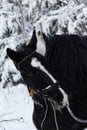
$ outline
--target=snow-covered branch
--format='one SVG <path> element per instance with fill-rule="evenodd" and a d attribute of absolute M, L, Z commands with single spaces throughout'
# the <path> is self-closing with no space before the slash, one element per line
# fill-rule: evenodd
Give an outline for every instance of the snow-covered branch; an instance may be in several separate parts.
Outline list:
<path fill-rule="evenodd" d="M 19 122 L 23 123 L 24 121 L 23 117 L 19 117 L 21 118 L 9 119 L 0 120 L 0 123 L 7 122 Z"/>

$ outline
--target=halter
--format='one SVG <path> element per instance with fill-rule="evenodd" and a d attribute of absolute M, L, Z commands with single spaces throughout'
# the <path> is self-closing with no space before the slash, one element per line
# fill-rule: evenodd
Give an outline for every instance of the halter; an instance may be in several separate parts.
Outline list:
<path fill-rule="evenodd" d="M 36 52 L 34 50 L 33 52 L 22 59 L 18 64 L 18 66 L 19 66 L 30 57 Z"/>

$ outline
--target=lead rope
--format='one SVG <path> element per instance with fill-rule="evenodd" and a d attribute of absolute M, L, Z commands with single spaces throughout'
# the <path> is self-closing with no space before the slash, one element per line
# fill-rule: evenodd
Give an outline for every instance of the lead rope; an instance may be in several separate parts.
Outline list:
<path fill-rule="evenodd" d="M 19 66 L 30 57 L 36 52 L 34 50 L 33 52 L 22 59 L 18 64 L 18 66 Z"/>
<path fill-rule="evenodd" d="M 77 117 L 75 115 L 72 111 L 69 104 L 69 100 L 68 96 L 62 88 L 59 88 L 59 89 L 63 95 L 63 99 L 64 97 L 63 102 L 63 107 L 66 107 L 67 109 L 67 110 L 71 116 L 74 120 L 80 123 L 87 123 L 87 120 L 84 120 Z"/>
<path fill-rule="evenodd" d="M 48 110 L 48 106 L 46 98 L 44 98 L 45 103 L 46 107 L 45 114 L 43 119 L 41 123 L 41 129 L 44 130 L 43 127 L 44 123 L 46 119 Z"/>
<path fill-rule="evenodd" d="M 76 117 L 68 105 L 66 105 L 66 107 L 69 113 L 74 120 L 80 123 L 87 123 L 87 120 L 79 119 L 81 118 Z"/>
<path fill-rule="evenodd" d="M 47 101 L 45 97 L 44 99 L 46 107 L 45 114 L 43 119 L 41 123 L 41 129 L 43 130 L 43 126 L 47 116 L 48 108 Z M 53 109 L 54 114 L 54 118 L 56 127 L 56 130 L 60 130 L 59 129 L 57 121 L 56 112 L 54 105 L 50 102 Z"/>
<path fill-rule="evenodd" d="M 84 120 L 77 117 L 75 115 L 72 111 L 70 107 L 69 102 L 68 96 L 62 88 L 59 88 L 59 89 L 63 95 L 63 99 L 64 97 L 63 102 L 63 107 L 66 107 L 67 109 L 67 110 L 73 119 L 79 123 L 87 123 L 87 120 Z"/>
<path fill-rule="evenodd" d="M 56 112 L 54 105 L 51 103 L 53 110 L 54 114 L 54 118 L 56 127 L 56 130 L 60 130 L 59 129 L 57 121 Z"/>

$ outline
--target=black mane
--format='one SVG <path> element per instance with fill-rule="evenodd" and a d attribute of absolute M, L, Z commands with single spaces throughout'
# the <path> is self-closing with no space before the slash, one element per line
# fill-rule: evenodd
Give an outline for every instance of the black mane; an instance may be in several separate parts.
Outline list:
<path fill-rule="evenodd" d="M 45 38 L 46 42 L 49 43 L 47 47 L 48 48 L 46 56 L 47 59 L 49 64 L 49 70 L 52 75 L 60 82 L 61 86 L 66 92 L 70 98 L 71 102 L 71 106 L 75 114 L 80 117 L 87 118 L 87 113 L 86 109 L 87 105 L 87 85 L 87 46 L 86 41 L 87 43 L 87 37 L 82 37 L 75 35 L 56 35 L 50 38 Z M 79 111 L 79 110 L 82 111 L 82 115 Z"/>

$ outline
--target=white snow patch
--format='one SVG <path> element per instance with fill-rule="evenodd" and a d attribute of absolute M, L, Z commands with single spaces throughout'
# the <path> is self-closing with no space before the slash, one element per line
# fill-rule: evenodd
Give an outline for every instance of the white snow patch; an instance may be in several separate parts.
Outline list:
<path fill-rule="evenodd" d="M 2 129 L 9 130 L 20 130 L 18 129 L 25 130 L 36 130 L 36 129 L 32 121 L 33 106 L 33 102 L 32 100 L 29 96 L 26 86 L 22 85 L 21 83 L 19 86 L 10 88 L 2 89 L 0 89 L 0 130 L 4 130 Z M 4 120 L 18 119 L 22 118 L 24 118 L 19 121 L 16 120 L 12 121 L 3 121 Z M 2 120 L 3 122 L 1 122 Z"/>

